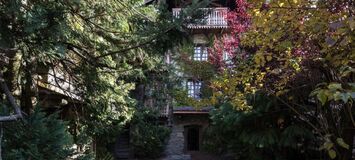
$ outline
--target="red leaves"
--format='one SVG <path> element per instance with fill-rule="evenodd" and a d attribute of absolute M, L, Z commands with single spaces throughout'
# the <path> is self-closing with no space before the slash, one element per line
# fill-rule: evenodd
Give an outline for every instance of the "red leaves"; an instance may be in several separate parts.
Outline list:
<path fill-rule="evenodd" d="M 249 28 L 250 21 L 250 17 L 251 17 L 247 12 L 247 11 L 250 7 L 249 3 L 245 0 L 236 0 L 236 9 L 228 12 L 226 15 L 225 19 L 227 20 L 230 33 L 226 33 L 219 37 L 216 37 L 214 43 L 213 47 L 209 49 L 209 53 L 211 62 L 216 65 L 219 70 L 223 69 L 226 65 L 225 66 L 225 62 L 223 59 L 224 54 L 226 54 L 231 58 L 235 57 L 237 53 L 237 49 L 239 45 L 240 41 L 240 35 L 244 32 Z"/>

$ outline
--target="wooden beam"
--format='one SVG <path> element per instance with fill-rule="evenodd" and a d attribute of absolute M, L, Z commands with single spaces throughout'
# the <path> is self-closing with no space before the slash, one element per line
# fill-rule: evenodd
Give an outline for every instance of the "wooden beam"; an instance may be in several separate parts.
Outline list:
<path fill-rule="evenodd" d="M 174 111 L 173 114 L 209 114 L 209 112 L 207 111 Z"/>

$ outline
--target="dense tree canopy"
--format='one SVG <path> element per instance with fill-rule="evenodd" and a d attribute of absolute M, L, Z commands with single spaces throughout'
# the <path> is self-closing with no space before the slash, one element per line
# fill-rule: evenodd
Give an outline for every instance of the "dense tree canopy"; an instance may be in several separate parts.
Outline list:
<path fill-rule="evenodd" d="M 354 61 L 355 57 L 354 48 L 354 5 L 352 1 L 309 1 L 305 0 L 291 1 L 278 0 L 267 3 L 259 1 L 249 1 L 247 12 L 250 17 L 249 23 L 244 23 L 244 27 L 249 27 L 246 31 L 240 32 L 242 21 L 236 24 L 233 40 L 240 41 L 240 46 L 233 46 L 235 50 L 228 50 L 233 57 L 235 66 L 231 68 L 225 68 L 222 74 L 213 85 L 216 89 L 215 96 L 222 102 L 229 102 L 238 110 L 253 110 L 253 106 L 247 103 L 246 99 L 247 95 L 260 91 L 273 96 L 283 105 L 297 116 L 299 121 L 310 127 L 316 136 L 321 140 L 319 146 L 327 152 L 331 158 L 348 159 L 351 152 L 352 136 L 349 129 L 355 127 L 352 107 L 355 96 L 354 79 Z M 221 44 L 228 47 L 230 40 Z"/>
<path fill-rule="evenodd" d="M 234 4 L 226 15 L 229 28 L 215 36 L 210 36 L 209 61 L 203 62 L 194 62 L 189 59 L 192 47 L 184 38 L 191 32 L 184 24 L 194 22 L 205 15 L 198 13 L 197 7 L 206 7 L 209 1 L 189 1 L 190 6 L 181 13 L 182 17 L 173 19 L 166 6 L 145 6 L 142 0 L 108 0 L 104 1 L 92 0 L 0 0 L 0 90 L 1 122 L 25 118 L 17 123 L 1 123 L 0 141 L 4 130 L 5 147 L 9 147 L 7 156 L 27 159 L 41 156 L 46 151 L 53 153 L 53 147 L 39 151 L 31 147 L 31 141 L 38 143 L 37 147 L 47 143 L 53 146 L 65 146 L 56 159 L 70 156 L 70 138 L 65 128 L 67 124 L 74 141 L 80 150 L 101 152 L 104 156 L 123 126 L 132 119 L 135 137 L 133 138 L 136 148 L 144 150 L 147 144 L 151 151 L 158 154 L 163 148 L 164 137 L 168 136 L 168 129 L 156 126 L 152 119 L 157 119 L 150 111 L 145 114 L 138 113 L 145 104 L 144 98 L 154 96 L 157 106 L 164 105 L 170 97 L 172 81 L 169 67 L 164 64 L 164 55 L 168 49 L 177 50 L 181 53 L 175 56 L 181 60 L 177 64 L 183 72 L 193 75 L 195 79 L 207 79 L 205 95 L 200 99 L 187 98 L 185 91 L 179 90 L 173 93 L 179 104 L 200 107 L 214 105 L 215 109 L 211 113 L 212 124 L 209 130 L 210 139 L 205 142 L 207 147 L 220 149 L 220 152 L 234 152 L 237 158 L 271 159 L 312 158 L 319 153 L 333 159 L 350 160 L 355 125 L 353 105 L 355 97 L 355 44 L 355 2 L 351 0 L 269 0 L 265 1 L 251 0 L 220 1 L 224 4 Z M 44 102 L 41 90 L 53 86 L 57 87 L 58 97 L 63 97 L 61 102 L 49 107 Z M 45 132 L 54 130 L 57 137 L 63 137 L 67 141 L 59 142 L 45 136 Z M 69 121 L 68 124 L 61 122 L 54 116 L 45 116 L 44 112 L 51 114 L 57 111 L 61 112 L 62 118 Z M 26 132 L 26 126 L 38 131 L 36 136 Z M 20 145 L 13 140 L 15 136 L 22 141 L 30 141 Z M 48 75 L 55 78 L 52 82 L 46 81 Z M 229 58 L 228 64 L 223 58 L 226 53 Z M 10 149 L 21 146 L 21 152 Z M 64 106 L 69 104 L 73 106 L 65 111 Z M 145 136 L 139 134 L 145 130 L 149 130 Z M 150 152 L 142 152 L 140 156 L 144 156 Z M 87 148 L 88 144 L 96 144 Z M 36 109 L 43 106 L 43 110 Z"/>
<path fill-rule="evenodd" d="M 86 137 L 93 137 L 93 141 L 100 141 L 103 147 L 115 139 L 120 129 L 133 115 L 136 104 L 135 97 L 131 92 L 145 79 L 149 79 L 149 73 L 164 71 L 163 56 L 166 50 L 183 36 L 180 32 L 178 23 L 182 23 L 183 19 L 172 24 L 171 16 L 164 7 L 145 6 L 141 0 L 114 1 L 103 1 L 89 0 L 69 1 L 65 0 L 55 1 L 43 1 L 21 0 L 7 1 L 0 1 L 0 27 L 1 81 L 2 89 L 1 93 L 5 93 L 4 86 L 7 90 L 6 94 L 10 101 L 6 101 L 1 95 L 1 106 L 15 106 L 16 116 L 10 116 L 11 120 L 21 118 L 21 112 L 26 118 L 33 113 L 35 107 L 43 105 L 39 90 L 53 85 L 58 88 L 59 92 L 67 97 L 60 105 L 65 105 L 69 102 L 72 106 L 68 115 L 63 117 L 70 122 L 70 131 L 74 136 L 75 143 L 91 143 L 81 138 Z M 46 82 L 48 75 L 54 77 L 54 82 Z M 50 106 L 56 110 L 62 111 L 65 109 L 55 106 Z M 10 115 L 15 111 L 11 109 L 3 115 Z M 63 83 L 68 83 L 70 87 L 63 87 Z M 47 108 L 48 112 L 54 112 Z M 19 107 L 15 104 L 19 102 Z"/>

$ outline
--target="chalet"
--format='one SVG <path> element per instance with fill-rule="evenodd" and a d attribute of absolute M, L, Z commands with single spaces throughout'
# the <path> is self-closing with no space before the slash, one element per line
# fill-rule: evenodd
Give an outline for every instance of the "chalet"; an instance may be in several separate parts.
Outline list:
<path fill-rule="evenodd" d="M 204 133 L 209 124 L 209 113 L 212 107 L 206 106 L 197 108 L 194 106 L 180 106 L 175 103 L 167 103 L 166 107 L 161 108 L 161 118 L 171 127 L 172 131 L 165 150 L 165 159 L 170 160 L 178 159 L 181 160 L 187 160 L 191 159 L 191 154 L 201 151 L 202 147 Z M 225 17 L 227 12 L 235 7 L 235 0 L 214 0 L 205 8 L 200 8 L 199 11 L 203 12 L 201 21 L 184 24 L 184 27 L 187 28 L 189 35 L 193 42 L 193 52 L 190 57 L 191 61 L 204 62 L 209 60 L 209 56 L 207 50 L 209 46 L 209 38 L 215 36 L 228 32 L 228 24 Z M 198 78 L 200 79 L 193 78 L 193 76 L 186 73 L 180 73 L 181 78 L 183 79 L 182 86 L 186 90 L 188 97 L 198 100 L 202 98 L 202 90 L 204 83 L 204 79 Z M 192 0 L 145 0 L 146 4 L 163 3 L 167 4 L 169 10 L 174 18 L 180 18 L 181 15 L 184 14 L 185 8 L 193 3 Z M 166 63 L 173 63 L 174 59 L 170 56 L 175 53 L 169 53 L 166 57 Z"/>

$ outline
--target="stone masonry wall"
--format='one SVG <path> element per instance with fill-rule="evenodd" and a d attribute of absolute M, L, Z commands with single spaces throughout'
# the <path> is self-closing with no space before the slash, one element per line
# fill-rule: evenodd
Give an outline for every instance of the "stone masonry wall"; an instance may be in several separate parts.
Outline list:
<path fill-rule="evenodd" d="M 184 129 L 183 125 L 173 125 L 172 130 L 165 152 L 166 156 L 165 160 L 189 160 L 191 159 L 190 155 L 185 155 L 184 152 Z"/>
<path fill-rule="evenodd" d="M 185 126 L 194 125 L 198 125 L 202 127 L 201 134 L 206 127 L 207 127 L 209 122 L 208 115 L 174 115 L 172 129 L 168 143 L 166 147 L 165 152 L 166 158 L 162 160 L 191 160 L 191 156 L 185 153 L 185 139 L 184 134 Z"/>

